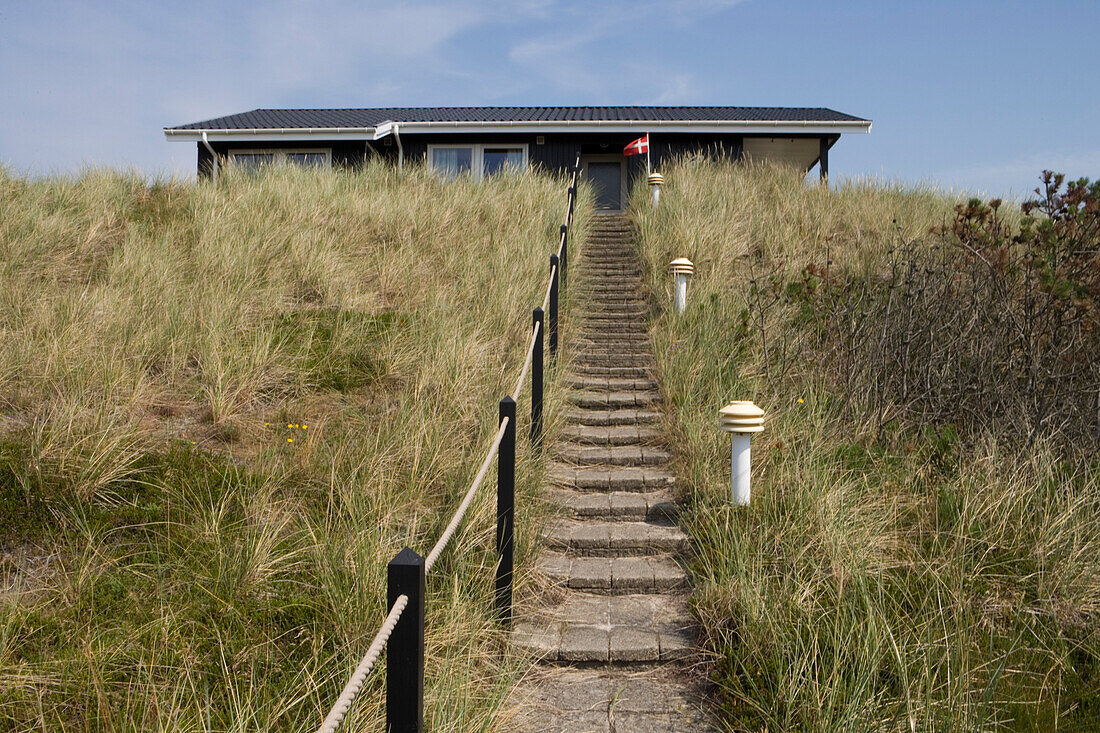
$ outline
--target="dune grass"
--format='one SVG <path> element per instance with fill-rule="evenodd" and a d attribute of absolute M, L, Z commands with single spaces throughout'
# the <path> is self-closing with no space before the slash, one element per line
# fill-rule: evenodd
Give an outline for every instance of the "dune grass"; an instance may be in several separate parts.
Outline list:
<path fill-rule="evenodd" d="M 0 540 L 4 586 L 0 594 L 0 728 L 7 730 L 315 730 L 385 615 L 385 563 L 405 544 L 426 555 L 464 493 L 496 428 L 497 401 L 511 390 L 521 365 L 532 308 L 540 302 L 565 203 L 565 181 L 528 171 L 474 182 L 443 182 L 421 169 L 371 166 L 357 173 L 274 170 L 256 178 L 226 172 L 217 185 L 145 180 L 103 171 L 31 182 L 0 171 Z M 492 480 L 429 579 L 427 717 L 431 731 L 498 730 L 493 716 L 523 662 L 507 655 L 491 617 L 494 514 Z M 347 720 L 348 730 L 379 730 L 383 714 L 381 678 L 376 669 Z M 541 462 L 526 448 L 526 400 L 520 400 L 519 492 L 529 498 L 540 478 Z M 519 568 L 531 549 L 534 503 L 519 502 Z M 559 392 L 547 389 L 551 419 Z M 587 207 L 580 205 L 577 226 L 583 232 Z"/>
<path fill-rule="evenodd" d="M 854 384 L 846 394 L 836 388 L 845 381 L 826 367 L 824 331 L 788 286 L 800 284 L 807 265 L 841 271 L 855 284 L 880 275 L 894 247 L 932 247 L 928 228 L 950 220 L 955 201 L 933 191 L 911 190 L 869 182 L 826 188 L 804 184 L 799 172 L 764 166 L 688 160 L 669 167 L 659 209 L 650 209 L 646 190 L 636 190 L 632 203 L 655 303 L 670 304 L 669 260 L 685 255 L 696 263 L 687 312 L 681 317 L 659 310 L 652 330 L 688 507 L 682 520 L 696 540 L 694 609 L 703 626 L 720 711 L 727 730 L 886 731 L 966 730 L 1087 731 L 1100 729 L 1100 470 L 1095 455 L 1068 456 L 1041 439 L 1023 446 L 994 433 L 961 434 L 950 423 L 920 424 L 868 414 L 870 385 Z M 747 510 L 729 506 L 729 437 L 717 429 L 717 410 L 732 399 L 752 399 L 768 412 L 765 431 L 753 439 L 753 502 Z"/>

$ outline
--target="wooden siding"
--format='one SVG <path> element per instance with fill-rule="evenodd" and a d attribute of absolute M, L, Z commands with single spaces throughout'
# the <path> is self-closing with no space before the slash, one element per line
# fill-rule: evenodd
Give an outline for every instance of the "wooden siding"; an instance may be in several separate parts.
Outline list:
<path fill-rule="evenodd" d="M 298 141 L 252 142 L 212 142 L 211 144 L 224 165 L 230 150 L 304 148 L 330 149 L 332 166 L 338 168 L 352 168 L 363 164 L 366 148 L 363 141 L 350 141 L 296 140 Z M 212 157 L 204 144 L 200 141 L 197 145 L 198 164 L 197 169 L 199 177 L 208 178 L 212 175 Z"/>
<path fill-rule="evenodd" d="M 542 135 L 544 143 L 537 143 L 538 134 L 407 134 L 402 137 L 405 161 L 410 164 L 423 163 L 429 144 L 497 143 L 527 145 L 530 164 L 551 172 L 564 173 L 575 161 L 577 154 L 617 154 L 638 135 L 617 133 L 598 134 L 562 133 Z M 651 159 L 654 170 L 660 170 L 672 156 L 697 154 L 741 159 L 746 152 L 802 164 L 808 169 L 818 162 L 820 137 L 807 135 L 775 137 L 711 134 L 655 133 L 650 136 Z M 216 142 L 211 144 L 221 157 L 231 149 L 314 148 L 331 148 L 333 167 L 356 167 L 374 153 L 389 161 L 396 162 L 398 155 L 396 140 L 391 136 L 368 144 L 363 141 L 298 140 L 282 142 Z M 210 176 L 212 159 L 202 142 L 197 144 L 197 167 L 200 177 Z M 645 155 L 629 158 L 628 172 L 632 179 L 645 174 Z"/>

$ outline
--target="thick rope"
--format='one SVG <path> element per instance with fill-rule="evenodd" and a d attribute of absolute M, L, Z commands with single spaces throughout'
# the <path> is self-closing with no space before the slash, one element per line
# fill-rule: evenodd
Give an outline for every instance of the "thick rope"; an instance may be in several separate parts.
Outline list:
<path fill-rule="evenodd" d="M 528 347 L 526 359 L 516 384 L 514 391 L 511 396 L 514 401 L 518 402 L 521 391 L 529 370 L 532 364 L 534 351 L 541 326 L 541 323 L 535 323 L 532 329 L 532 333 L 530 343 Z"/>
<path fill-rule="evenodd" d="M 487 472 L 492 459 L 496 455 L 510 419 L 506 417 L 501 423 L 497 433 L 478 473 L 453 518 L 425 560 L 425 573 L 429 572 L 443 551 L 459 525 L 483 480 Z"/>
<path fill-rule="evenodd" d="M 369 674 L 387 642 L 409 600 L 407 595 L 401 594 L 395 601 L 389 613 L 363 658 L 320 728 L 318 733 L 333 733 L 342 722 L 353 701 L 360 691 L 367 675 Z"/>
<path fill-rule="evenodd" d="M 544 312 L 548 311 L 551 290 L 553 286 L 554 280 L 557 273 L 557 266 L 554 266 L 551 270 L 549 281 L 543 301 L 541 306 Z"/>

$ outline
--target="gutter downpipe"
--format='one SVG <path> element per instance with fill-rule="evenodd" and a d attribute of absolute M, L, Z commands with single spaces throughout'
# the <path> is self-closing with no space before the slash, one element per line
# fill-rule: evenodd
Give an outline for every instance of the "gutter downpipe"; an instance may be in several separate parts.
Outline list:
<path fill-rule="evenodd" d="M 403 171 L 403 148 L 400 136 L 400 129 L 398 124 L 394 122 L 392 129 L 398 148 L 398 167 L 399 171 Z"/>
<path fill-rule="evenodd" d="M 218 178 L 219 164 L 218 157 L 216 153 L 209 142 L 207 132 L 203 130 L 202 135 L 202 141 L 204 145 L 210 153 L 213 159 L 212 166 L 212 179 L 215 184 Z"/>

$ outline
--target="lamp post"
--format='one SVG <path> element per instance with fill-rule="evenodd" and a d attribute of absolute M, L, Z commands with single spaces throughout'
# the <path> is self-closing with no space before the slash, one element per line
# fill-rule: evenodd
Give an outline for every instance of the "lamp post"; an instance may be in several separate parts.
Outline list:
<path fill-rule="evenodd" d="M 750 489 L 751 457 L 750 446 L 751 434 L 763 431 L 764 411 L 750 401 L 735 401 L 719 410 L 719 426 L 721 430 L 732 433 L 731 468 L 731 487 L 732 503 L 743 506 L 750 504 L 751 493 Z"/>
<path fill-rule="evenodd" d="M 651 201 L 654 208 L 658 206 L 660 195 L 660 188 L 664 181 L 663 175 L 659 173 L 650 173 L 647 178 L 647 182 L 651 188 Z"/>
<path fill-rule="evenodd" d="M 679 258 L 670 262 L 669 267 L 669 271 L 675 276 L 674 312 L 678 314 L 682 314 L 686 306 L 686 296 L 688 279 L 694 274 L 694 266 L 692 262 L 686 258 Z"/>

